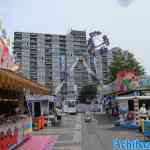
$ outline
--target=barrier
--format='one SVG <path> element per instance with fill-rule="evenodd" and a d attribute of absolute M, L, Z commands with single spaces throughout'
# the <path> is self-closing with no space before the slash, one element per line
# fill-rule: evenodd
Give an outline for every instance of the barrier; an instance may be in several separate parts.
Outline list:
<path fill-rule="evenodd" d="M 44 128 L 45 120 L 44 116 L 41 116 L 41 129 L 43 129 Z"/>
<path fill-rule="evenodd" d="M 44 128 L 45 120 L 44 116 L 39 116 L 41 117 L 34 118 L 34 123 L 33 121 L 34 126 L 34 130 L 39 130 Z"/>
<path fill-rule="evenodd" d="M 5 139 L 2 139 L 1 137 L 0 142 L 0 150 L 7 150 L 7 147 Z"/>
<path fill-rule="evenodd" d="M 150 120 L 144 120 L 144 136 L 149 137 L 150 139 Z"/>
<path fill-rule="evenodd" d="M 1 136 L 0 143 L 0 150 L 9 150 L 7 149 L 13 145 L 17 144 L 17 137 L 18 133 L 13 133 L 13 135 L 6 135 L 2 137 Z"/>

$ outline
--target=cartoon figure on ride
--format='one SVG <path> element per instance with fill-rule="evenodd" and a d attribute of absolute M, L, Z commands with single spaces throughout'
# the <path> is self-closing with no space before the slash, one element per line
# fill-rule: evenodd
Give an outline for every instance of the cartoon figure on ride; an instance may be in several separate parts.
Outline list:
<path fill-rule="evenodd" d="M 117 91 L 121 92 L 125 92 L 136 89 L 138 86 L 139 88 L 139 80 L 137 74 L 136 76 L 136 71 L 132 70 L 128 70 L 124 71 L 121 71 L 117 73 Z"/>

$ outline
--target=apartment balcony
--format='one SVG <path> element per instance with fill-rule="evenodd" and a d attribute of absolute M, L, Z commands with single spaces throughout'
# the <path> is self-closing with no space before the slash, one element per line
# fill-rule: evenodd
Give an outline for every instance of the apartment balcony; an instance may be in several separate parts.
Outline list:
<path fill-rule="evenodd" d="M 45 34 L 45 39 L 52 38 L 52 35 L 50 34 Z"/>
<path fill-rule="evenodd" d="M 26 46 L 27 48 L 32 49 L 37 49 L 37 45 L 30 45 L 30 47 L 28 46 Z"/>

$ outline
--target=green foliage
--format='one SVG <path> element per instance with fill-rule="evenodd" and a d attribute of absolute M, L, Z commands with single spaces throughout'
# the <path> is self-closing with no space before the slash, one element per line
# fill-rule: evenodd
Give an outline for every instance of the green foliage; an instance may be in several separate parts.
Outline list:
<path fill-rule="evenodd" d="M 80 95 L 79 93 L 79 98 L 80 102 L 85 103 L 86 103 L 93 100 L 95 98 L 96 98 L 97 93 L 97 89 L 96 85 L 88 85 L 84 86 L 81 90 Z"/>
<path fill-rule="evenodd" d="M 130 70 L 131 70 L 135 69 L 138 73 L 138 75 L 144 75 L 145 72 L 144 71 L 143 65 L 142 67 L 141 65 L 135 58 L 133 54 L 128 51 L 123 51 L 122 49 L 118 48 L 113 52 L 113 63 L 110 65 L 109 70 L 109 83 L 110 83 L 116 80 L 116 76 L 119 71 Z"/>

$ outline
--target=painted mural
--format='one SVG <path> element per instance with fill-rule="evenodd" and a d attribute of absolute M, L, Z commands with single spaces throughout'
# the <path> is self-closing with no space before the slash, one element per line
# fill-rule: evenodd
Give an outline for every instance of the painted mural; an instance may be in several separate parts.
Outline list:
<path fill-rule="evenodd" d="M 137 75 L 136 71 L 132 70 L 128 70 L 130 71 L 121 71 L 117 73 L 117 91 L 120 92 L 125 92 L 134 90 L 139 87 L 139 77 Z"/>

